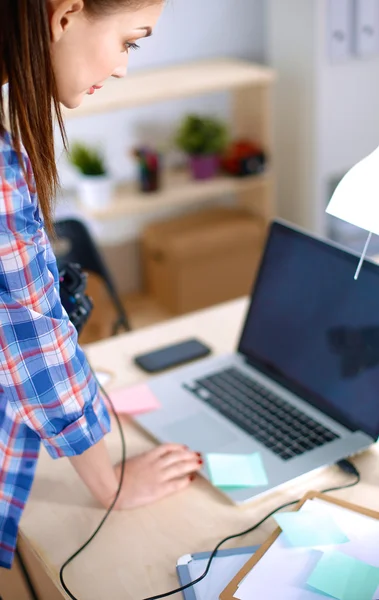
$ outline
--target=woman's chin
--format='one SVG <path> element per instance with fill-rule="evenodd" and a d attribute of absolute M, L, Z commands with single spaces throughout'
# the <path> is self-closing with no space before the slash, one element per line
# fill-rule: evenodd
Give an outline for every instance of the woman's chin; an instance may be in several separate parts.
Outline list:
<path fill-rule="evenodd" d="M 61 104 L 66 108 L 72 110 L 76 109 L 77 108 L 82 104 L 85 94 L 85 92 L 74 98 L 65 98 L 60 100 Z"/>

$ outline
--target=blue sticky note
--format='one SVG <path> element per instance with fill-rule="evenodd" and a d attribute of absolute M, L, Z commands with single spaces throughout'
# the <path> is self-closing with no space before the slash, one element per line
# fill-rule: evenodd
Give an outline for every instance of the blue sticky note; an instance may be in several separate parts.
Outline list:
<path fill-rule="evenodd" d="M 337 545 L 349 542 L 349 540 L 342 530 L 338 526 L 330 515 L 326 514 L 316 514 L 312 512 L 308 512 L 304 511 L 281 513 L 274 517 L 287 541 L 293 546 L 298 547 L 313 547 L 331 545 Z"/>
<path fill-rule="evenodd" d="M 238 488 L 264 486 L 268 485 L 268 481 L 267 476 L 260 453 L 250 454 L 251 455 L 231 454 L 208 454 L 206 457 L 207 465 L 211 480 L 214 485 L 221 488 Z"/>
<path fill-rule="evenodd" d="M 322 593 L 333 597 L 338 600 L 372 600 L 376 590 L 379 586 L 379 569 L 340 552 L 333 551 L 324 554 L 307 582 L 308 585 Z"/>

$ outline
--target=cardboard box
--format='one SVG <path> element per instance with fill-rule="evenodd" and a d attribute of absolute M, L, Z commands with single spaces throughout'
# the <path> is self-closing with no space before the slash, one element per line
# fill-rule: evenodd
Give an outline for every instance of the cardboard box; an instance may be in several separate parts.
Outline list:
<path fill-rule="evenodd" d="M 142 238 L 142 253 L 146 288 L 149 294 L 173 314 L 182 314 L 207 307 L 249 294 L 252 287 L 260 260 L 266 233 L 266 224 L 245 211 L 225 208 L 217 208 L 182 217 L 168 222 L 155 223 L 146 229 Z"/>

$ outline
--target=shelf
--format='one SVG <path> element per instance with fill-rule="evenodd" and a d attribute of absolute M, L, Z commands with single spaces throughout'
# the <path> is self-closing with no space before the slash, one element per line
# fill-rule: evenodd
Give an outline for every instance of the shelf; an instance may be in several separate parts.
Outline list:
<path fill-rule="evenodd" d="M 187 172 L 172 172 L 165 175 L 162 189 L 158 192 L 146 194 L 138 192 L 135 183 L 121 187 L 116 190 L 114 199 L 111 205 L 104 209 L 99 210 L 81 209 L 88 217 L 98 219 L 112 219 L 124 216 L 146 214 L 168 208 L 187 206 L 222 196 L 235 194 L 239 192 L 257 190 L 271 183 L 271 174 L 268 172 L 264 174 L 245 178 L 234 178 L 226 176 L 221 176 L 205 181 L 194 181 Z"/>
<path fill-rule="evenodd" d="M 253 86 L 266 86 L 275 80 L 274 70 L 247 61 L 219 59 L 208 61 L 203 61 L 148 71 L 143 71 L 132 73 L 122 80 L 111 80 L 107 82 L 103 89 L 98 91 L 92 96 L 86 96 L 82 105 L 74 110 L 64 109 L 65 118 L 75 118 L 139 106 L 162 101 Z"/>

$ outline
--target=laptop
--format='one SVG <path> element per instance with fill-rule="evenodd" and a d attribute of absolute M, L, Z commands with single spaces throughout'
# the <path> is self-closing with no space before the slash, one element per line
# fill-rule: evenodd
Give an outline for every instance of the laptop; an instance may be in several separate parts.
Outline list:
<path fill-rule="evenodd" d="M 162 406 L 161 410 L 137 417 L 137 422 L 159 441 L 182 443 L 201 453 L 261 453 L 269 484 L 251 488 L 222 490 L 236 504 L 248 501 L 309 472 L 365 450 L 379 438 L 379 265 L 365 260 L 358 282 L 353 279 L 358 259 L 356 255 L 334 244 L 318 239 L 280 221 L 275 221 L 272 225 L 237 350 L 234 354 L 210 357 L 151 379 L 149 385 Z M 203 475 L 210 478 L 205 465 Z"/>

